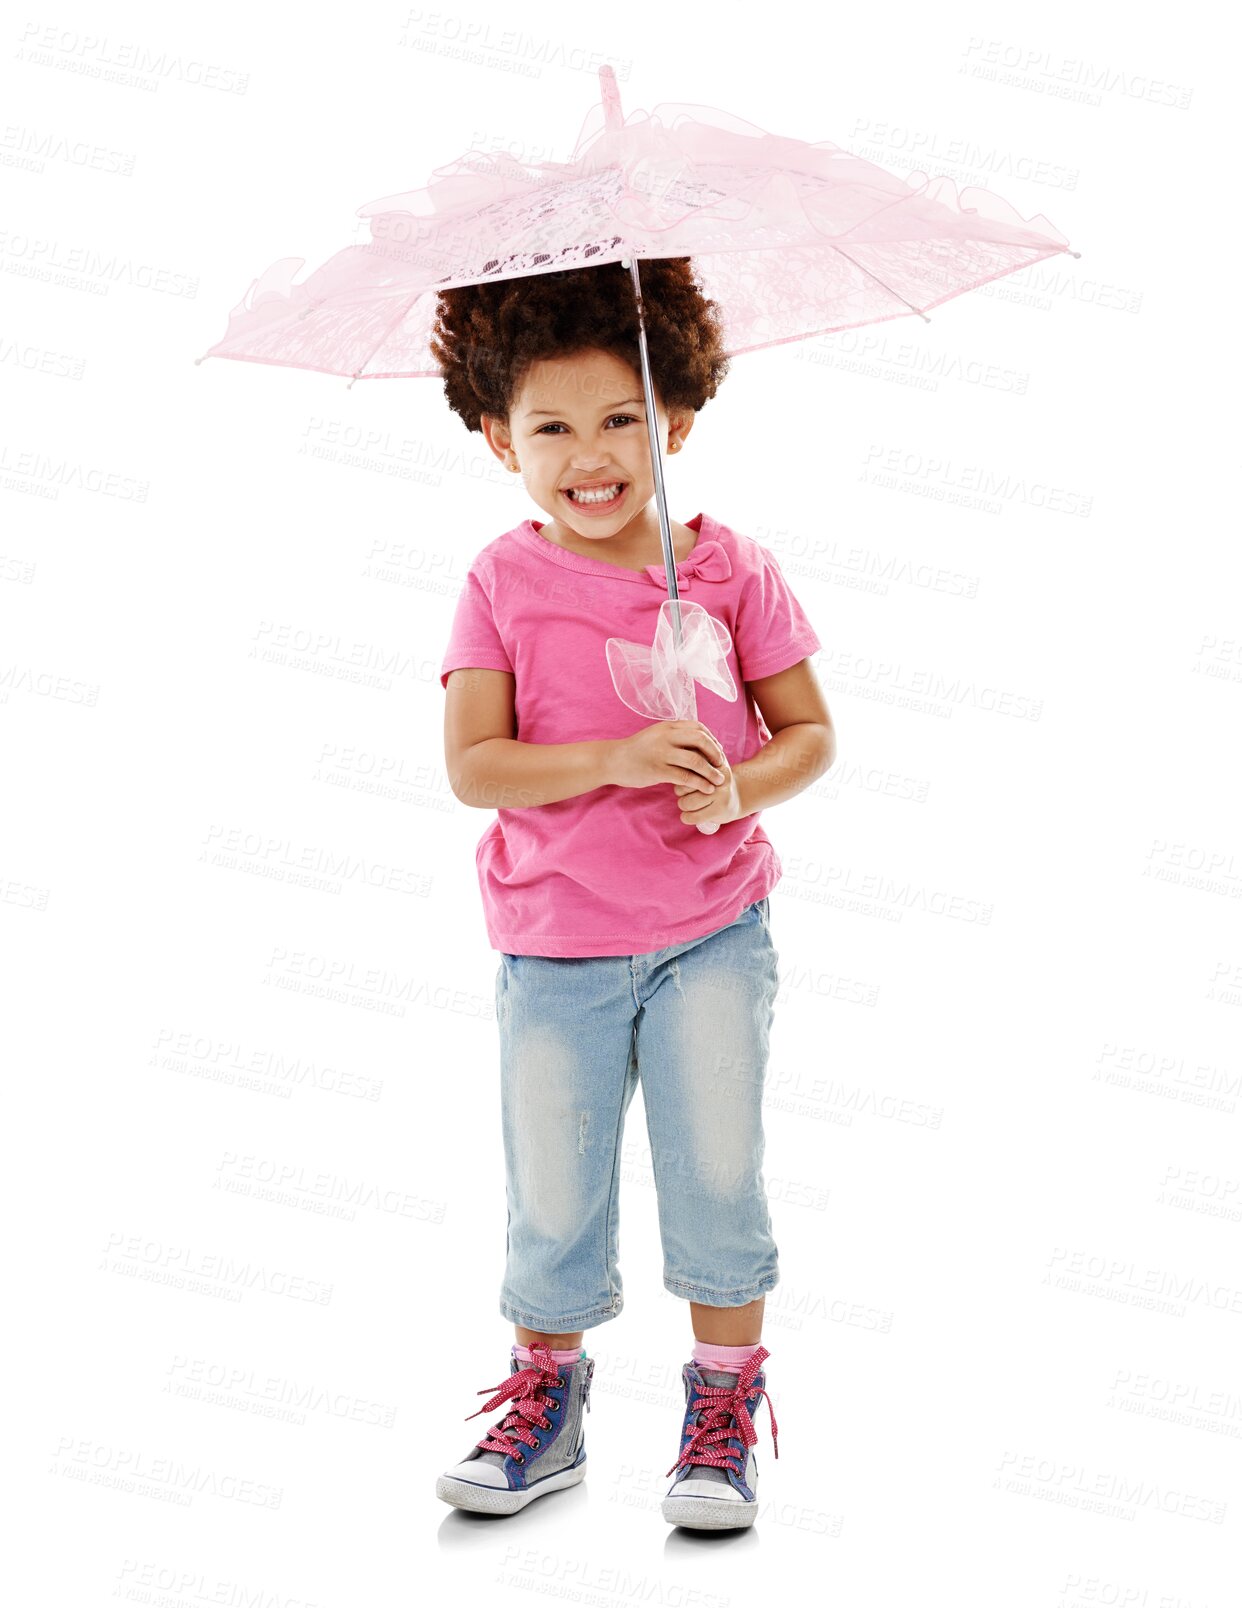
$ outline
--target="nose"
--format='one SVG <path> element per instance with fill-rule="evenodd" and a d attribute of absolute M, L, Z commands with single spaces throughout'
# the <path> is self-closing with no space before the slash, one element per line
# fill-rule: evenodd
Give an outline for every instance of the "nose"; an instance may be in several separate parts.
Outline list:
<path fill-rule="evenodd" d="M 582 466 L 588 469 L 594 466 L 605 466 L 611 461 L 611 438 L 616 432 L 607 431 L 602 424 L 593 438 L 588 428 L 577 434 L 571 452 L 571 462 L 576 466 Z"/>
<path fill-rule="evenodd" d="M 594 443 L 580 437 L 576 449 L 571 455 L 571 459 L 575 464 L 579 463 L 586 464 L 606 462 L 609 456 L 608 448 L 600 443 Z"/>

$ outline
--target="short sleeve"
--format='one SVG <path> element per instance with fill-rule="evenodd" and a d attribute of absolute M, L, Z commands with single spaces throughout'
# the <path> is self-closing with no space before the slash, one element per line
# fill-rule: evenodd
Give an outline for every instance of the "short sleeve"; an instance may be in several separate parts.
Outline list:
<path fill-rule="evenodd" d="M 758 560 L 755 572 L 742 587 L 734 625 L 734 645 L 743 681 L 754 681 L 787 669 L 820 649 L 822 645 L 811 622 L 790 587 L 774 554 L 756 541 L 754 547 Z"/>
<path fill-rule="evenodd" d="M 495 621 L 489 594 L 477 569 L 471 567 L 458 599 L 440 676 L 442 687 L 447 687 L 448 676 L 454 669 L 466 667 L 503 670 L 513 674 L 513 668 Z"/>

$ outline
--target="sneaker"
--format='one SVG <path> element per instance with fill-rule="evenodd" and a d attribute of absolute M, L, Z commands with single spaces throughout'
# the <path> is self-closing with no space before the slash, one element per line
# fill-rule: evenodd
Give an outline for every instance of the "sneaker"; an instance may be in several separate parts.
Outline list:
<path fill-rule="evenodd" d="M 575 1362 L 556 1366 L 547 1347 L 537 1343 L 531 1347 L 532 1362 L 524 1364 L 511 1354 L 510 1378 L 500 1387 L 485 1387 L 496 1392 L 477 1412 L 489 1412 L 509 1400 L 513 1405 L 461 1461 L 437 1478 L 437 1497 L 459 1508 L 500 1515 L 516 1513 L 536 1497 L 580 1483 L 586 1472 L 583 1417 L 584 1405 L 589 1411 L 589 1390 L 595 1362 L 583 1351 Z"/>
<path fill-rule="evenodd" d="M 757 1492 L 758 1466 L 753 1447 L 757 1441 L 750 1403 L 767 1396 L 775 1457 L 777 1426 L 759 1365 L 771 1354 L 760 1345 L 739 1373 L 698 1368 L 692 1361 L 682 1368 L 686 1402 L 679 1458 L 667 1474 L 677 1474 L 662 1504 L 662 1515 L 672 1524 L 701 1530 L 751 1526 L 758 1511 Z"/>

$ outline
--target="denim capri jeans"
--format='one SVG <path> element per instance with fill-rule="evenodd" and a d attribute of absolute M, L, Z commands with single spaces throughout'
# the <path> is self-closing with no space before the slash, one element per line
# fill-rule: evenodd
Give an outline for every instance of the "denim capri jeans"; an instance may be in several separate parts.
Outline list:
<path fill-rule="evenodd" d="M 546 1333 L 570 1333 L 618 1316 L 623 1305 L 618 1243 L 622 1140 L 626 1113 L 641 1075 L 662 1245 L 664 1286 L 678 1297 L 711 1306 L 745 1306 L 772 1288 L 780 1278 L 763 1177 L 762 1099 L 778 975 L 766 897 L 747 906 L 732 922 L 699 938 L 648 953 L 597 957 L 549 957 L 501 954 L 496 986 L 508 1223 L 500 1313 L 514 1323 Z"/>

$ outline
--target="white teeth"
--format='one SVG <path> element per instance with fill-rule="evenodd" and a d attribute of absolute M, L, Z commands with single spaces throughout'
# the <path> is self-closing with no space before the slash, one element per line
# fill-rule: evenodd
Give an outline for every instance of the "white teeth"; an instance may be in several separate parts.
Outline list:
<path fill-rule="evenodd" d="M 621 491 L 623 483 L 615 483 L 610 487 L 596 488 L 588 491 L 568 490 L 567 494 L 573 500 L 586 503 L 604 503 L 615 499 Z"/>

